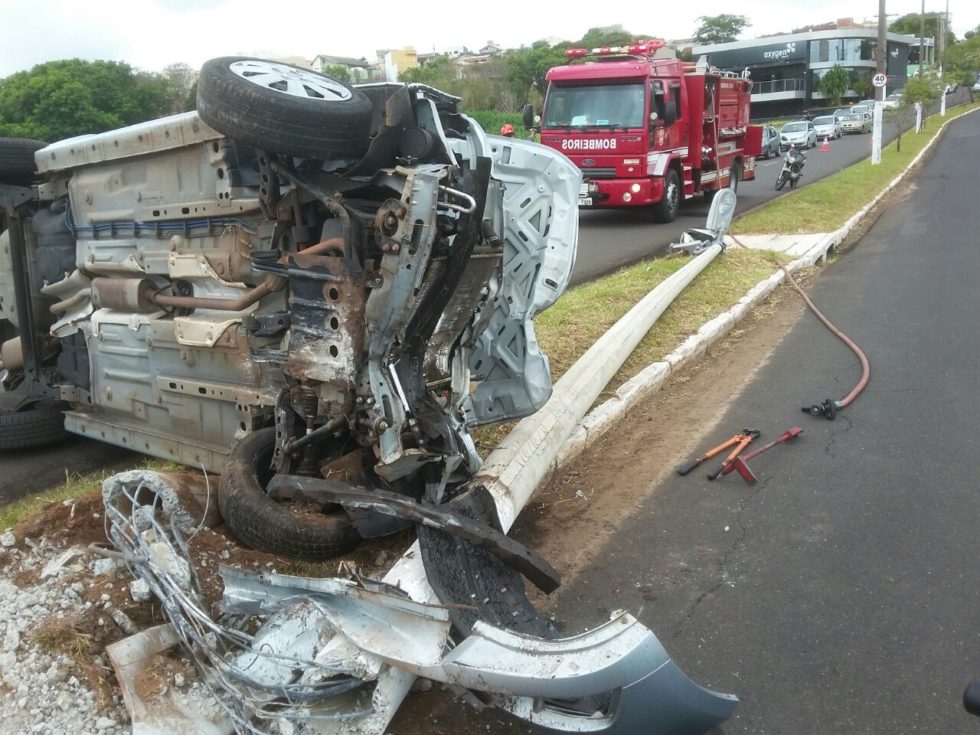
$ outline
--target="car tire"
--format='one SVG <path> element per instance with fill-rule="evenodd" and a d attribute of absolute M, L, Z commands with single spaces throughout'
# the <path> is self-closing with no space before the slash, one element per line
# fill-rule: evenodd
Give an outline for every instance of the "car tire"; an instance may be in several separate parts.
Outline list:
<path fill-rule="evenodd" d="M 264 488 L 273 473 L 270 467 L 276 439 L 276 428 L 270 427 L 253 432 L 236 445 L 225 464 L 218 491 L 219 509 L 229 528 L 240 541 L 252 548 L 297 559 L 314 561 L 328 559 L 347 552 L 359 543 L 360 537 L 346 513 L 339 509 L 334 513 L 293 513 L 286 503 L 281 503 L 269 497 Z"/>
<path fill-rule="evenodd" d="M 666 171 L 664 186 L 664 194 L 660 201 L 654 204 L 653 215 L 654 220 L 659 223 L 670 223 L 676 218 L 683 195 L 679 176 L 674 168 L 670 168 Z"/>
<path fill-rule="evenodd" d="M 222 57 L 206 61 L 200 72 L 197 96 L 198 112 L 202 120 L 220 133 L 258 148 L 291 156 L 330 159 L 357 158 L 364 154 L 368 147 L 372 104 L 366 95 L 342 82 L 316 72 L 287 64 L 248 57 Z"/>
<path fill-rule="evenodd" d="M 24 138 L 18 138 L 0 137 L 0 181 L 10 184 L 21 185 L 29 185 L 34 178 L 36 167 L 34 152 L 48 145 L 41 141 Z"/>
<path fill-rule="evenodd" d="M 19 450 L 36 448 L 51 444 L 65 437 L 63 412 L 57 403 L 49 401 L 41 401 L 19 411 L 0 411 L 0 450 Z"/>

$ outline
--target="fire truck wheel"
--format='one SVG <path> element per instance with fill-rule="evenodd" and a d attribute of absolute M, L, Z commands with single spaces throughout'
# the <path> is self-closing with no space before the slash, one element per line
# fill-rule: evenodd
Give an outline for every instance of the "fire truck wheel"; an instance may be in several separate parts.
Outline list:
<path fill-rule="evenodd" d="M 201 70 L 197 95 L 198 113 L 203 121 L 222 134 L 272 152 L 301 157 L 346 159 L 360 157 L 368 149 L 372 104 L 364 93 L 340 81 L 314 71 L 277 62 L 245 57 L 222 57 L 206 61 Z"/>
<path fill-rule="evenodd" d="M 670 223 L 676 218 L 679 208 L 681 197 L 681 188 L 680 179 L 675 169 L 669 168 L 666 174 L 664 182 L 664 191 L 662 199 L 654 205 L 653 215 L 656 222 L 661 223 Z"/>

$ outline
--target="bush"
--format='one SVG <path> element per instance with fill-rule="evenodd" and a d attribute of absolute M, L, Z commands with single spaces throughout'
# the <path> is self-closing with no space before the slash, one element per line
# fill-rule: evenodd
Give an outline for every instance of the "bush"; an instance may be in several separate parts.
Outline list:
<path fill-rule="evenodd" d="M 527 138 L 527 132 L 523 125 L 521 113 L 517 113 L 501 112 L 497 110 L 470 110 L 464 113 L 476 120 L 486 133 L 497 135 L 504 124 L 509 123 L 515 128 L 515 137 L 523 138 Z"/>

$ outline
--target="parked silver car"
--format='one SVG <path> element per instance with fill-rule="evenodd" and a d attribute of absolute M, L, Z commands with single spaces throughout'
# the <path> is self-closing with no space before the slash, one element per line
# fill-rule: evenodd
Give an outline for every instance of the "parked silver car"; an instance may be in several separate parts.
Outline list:
<path fill-rule="evenodd" d="M 814 118 L 812 122 L 819 139 L 837 139 L 841 137 L 842 133 L 842 126 L 840 120 L 834 115 L 826 115 Z"/>
<path fill-rule="evenodd" d="M 845 133 L 858 133 L 871 132 L 873 125 L 872 114 L 863 107 L 856 107 L 851 109 L 841 122 L 842 130 Z"/>
<path fill-rule="evenodd" d="M 780 154 L 780 139 L 779 132 L 774 126 L 768 125 L 763 127 L 761 157 L 767 159 Z"/>
<path fill-rule="evenodd" d="M 810 148 L 816 146 L 817 136 L 816 131 L 812 122 L 808 121 L 794 121 L 784 125 L 780 131 L 780 146 L 783 150 L 788 149 L 790 145 L 794 145 L 799 148 Z"/>

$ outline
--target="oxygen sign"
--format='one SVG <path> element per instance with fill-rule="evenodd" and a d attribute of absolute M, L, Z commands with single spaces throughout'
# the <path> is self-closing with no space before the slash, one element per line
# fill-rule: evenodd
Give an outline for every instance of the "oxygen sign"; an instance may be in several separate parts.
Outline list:
<path fill-rule="evenodd" d="M 611 138 L 605 139 L 563 139 L 561 142 L 561 151 L 595 151 L 616 150 L 616 139 Z"/>

